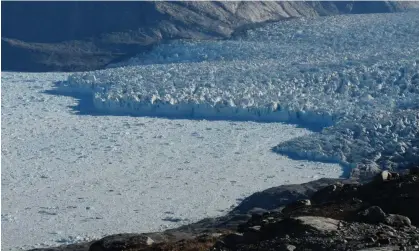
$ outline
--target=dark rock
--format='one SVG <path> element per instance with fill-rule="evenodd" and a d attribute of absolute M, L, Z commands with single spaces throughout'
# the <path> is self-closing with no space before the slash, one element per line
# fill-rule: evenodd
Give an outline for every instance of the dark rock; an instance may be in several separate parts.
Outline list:
<path fill-rule="evenodd" d="M 391 244 L 391 239 L 389 238 L 381 238 L 383 239 L 379 239 L 378 242 L 379 243 L 383 245 L 387 245 Z"/>
<path fill-rule="evenodd" d="M 243 237 L 244 237 L 245 243 L 249 244 L 254 243 L 255 243 L 261 240 L 261 235 L 260 231 L 246 231 L 248 232 L 244 232 Z"/>
<path fill-rule="evenodd" d="M 387 246 L 385 247 L 374 247 L 362 249 L 356 250 L 359 251 L 394 251 L 399 250 L 399 247 L 395 246 Z"/>
<path fill-rule="evenodd" d="M 233 233 L 226 236 L 222 239 L 222 241 L 226 247 L 233 248 L 237 246 L 237 245 L 245 242 L 245 238 L 244 238 L 243 234 L 235 233 Z"/>
<path fill-rule="evenodd" d="M 303 199 L 305 200 L 298 200 L 294 202 L 287 205 L 282 211 L 285 214 L 289 213 L 296 209 L 308 206 L 311 206 L 311 201 L 307 199 Z"/>
<path fill-rule="evenodd" d="M 87 242 L 85 243 L 79 243 L 67 245 L 65 245 L 57 247 L 43 248 L 35 249 L 31 249 L 31 251 L 85 251 L 89 250 L 90 245 L 94 242 Z"/>
<path fill-rule="evenodd" d="M 261 208 L 256 207 L 250 210 L 249 211 L 248 213 L 252 215 L 253 218 L 253 215 L 262 215 L 269 212 L 268 211 L 268 210 Z"/>
<path fill-rule="evenodd" d="M 372 224 L 376 224 L 384 222 L 386 218 L 386 214 L 384 212 L 380 207 L 376 206 L 373 206 L 359 213 L 359 217 L 362 222 L 370 223 Z"/>
<path fill-rule="evenodd" d="M 316 203 L 319 204 L 326 202 L 330 200 L 333 194 L 339 192 L 343 186 L 344 185 L 340 183 L 336 183 L 319 190 L 313 195 L 311 199 Z"/>
<path fill-rule="evenodd" d="M 232 213 L 248 213 L 252 209 L 256 207 L 265 209 L 266 210 L 273 210 L 278 208 L 289 204 L 297 200 L 309 199 L 314 193 L 320 189 L 333 184 L 342 180 L 338 179 L 328 179 L 324 178 L 318 180 L 296 185 L 284 185 L 267 189 L 261 192 L 257 192 L 248 197 L 244 200 L 234 209 L 233 209 Z"/>
<path fill-rule="evenodd" d="M 419 214 L 417 213 L 419 209 L 419 180 L 413 180 L 412 178 L 418 176 L 414 175 L 406 175 L 396 179 L 385 182 L 371 182 L 362 186 L 357 193 L 352 195 L 362 200 L 365 205 L 375 205 L 380 207 L 387 213 L 405 215 L 411 220 L 412 224 L 419 224 Z"/>
<path fill-rule="evenodd" d="M 419 166 L 413 166 L 409 168 L 409 171 L 411 175 L 419 175 Z"/>
<path fill-rule="evenodd" d="M 252 214 L 251 220 L 254 221 L 258 221 L 263 218 L 263 215 L 259 214 Z"/>
<path fill-rule="evenodd" d="M 112 235 L 105 237 L 100 240 L 95 242 L 90 246 L 89 251 L 120 251 L 125 250 L 145 248 L 149 246 L 155 242 L 149 237 L 143 234 L 115 234 L 117 235 Z"/>
<path fill-rule="evenodd" d="M 353 199 L 353 193 L 357 190 L 360 185 L 357 181 L 353 180 L 347 180 L 343 182 L 338 182 L 332 185 L 319 190 L 310 198 L 314 205 L 315 204 L 320 204 L 335 200 L 342 200 Z"/>
<path fill-rule="evenodd" d="M 411 226 L 411 222 L 409 218 L 405 216 L 394 214 L 390 214 L 385 217 L 385 223 L 392 226 L 400 227 L 407 226 Z"/>

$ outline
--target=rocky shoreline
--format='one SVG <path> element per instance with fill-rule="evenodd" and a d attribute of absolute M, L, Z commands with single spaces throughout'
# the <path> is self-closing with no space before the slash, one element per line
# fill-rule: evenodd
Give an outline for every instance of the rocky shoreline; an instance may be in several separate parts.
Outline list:
<path fill-rule="evenodd" d="M 154 250 L 212 250 L 216 251 L 229 250 L 375 250 L 419 250 L 419 191 L 419 165 L 414 165 L 400 173 L 383 172 L 369 182 L 361 183 L 355 180 L 322 179 L 299 185 L 280 186 L 256 193 L 245 200 L 231 212 L 225 216 L 212 219 L 205 219 L 196 223 L 157 233 L 111 235 L 96 241 L 45 249 L 34 249 L 33 251 L 47 251 L 87 250 L 91 251 Z"/>

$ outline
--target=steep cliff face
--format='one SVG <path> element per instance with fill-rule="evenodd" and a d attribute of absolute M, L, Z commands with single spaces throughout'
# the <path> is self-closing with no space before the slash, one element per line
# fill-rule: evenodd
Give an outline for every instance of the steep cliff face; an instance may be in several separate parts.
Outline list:
<path fill-rule="evenodd" d="M 401 11 L 418 6 L 418 3 L 408 2 L 3 2 L 2 7 L 2 71 L 74 71 L 100 69 L 110 63 L 121 60 L 148 49 L 154 44 L 171 39 L 223 39 L 229 37 L 236 31 L 267 22 L 290 18 L 356 13 L 391 12 Z"/>

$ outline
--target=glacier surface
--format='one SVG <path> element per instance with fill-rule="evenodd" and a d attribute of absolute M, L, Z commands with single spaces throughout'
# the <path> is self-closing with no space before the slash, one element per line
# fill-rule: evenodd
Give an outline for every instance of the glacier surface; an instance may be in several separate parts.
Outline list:
<path fill-rule="evenodd" d="M 179 41 L 159 45 L 150 52 L 104 70 L 72 74 L 66 81 L 58 83 L 59 91 L 78 92 L 91 95 L 95 109 L 109 113 L 182 118 L 243 120 L 296 123 L 313 129 L 323 129 L 318 133 L 284 142 L 275 147 L 274 151 L 299 158 L 335 162 L 354 167 L 353 175 L 367 175 L 379 168 L 392 168 L 405 165 L 407 161 L 419 159 L 419 30 L 419 16 L 417 10 L 408 13 L 337 16 L 312 19 L 308 18 L 269 24 L 263 27 L 242 32 L 233 39 L 217 41 Z"/>

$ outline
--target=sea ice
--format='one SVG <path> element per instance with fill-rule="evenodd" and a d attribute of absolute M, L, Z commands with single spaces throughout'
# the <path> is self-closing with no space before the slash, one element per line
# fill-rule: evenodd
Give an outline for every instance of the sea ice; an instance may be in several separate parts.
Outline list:
<path fill-rule="evenodd" d="M 214 217 L 227 213 L 232 205 L 237 205 L 239 199 L 258 191 L 282 184 L 309 182 L 315 177 L 340 177 L 342 169 L 339 165 L 305 161 L 296 161 L 272 152 L 271 148 L 279 142 L 312 133 L 306 129 L 280 123 L 266 124 L 251 122 L 211 121 L 198 121 L 144 117 L 116 116 L 102 116 L 78 113 L 79 101 L 71 96 L 49 94 L 55 82 L 65 80 L 69 74 L 63 73 L 17 73 L 3 72 L 1 81 L 2 149 L 1 165 L 2 169 L 2 250 L 16 250 L 46 247 L 99 238 L 105 235 L 127 232 L 146 232 L 163 230 L 194 222 L 207 217 Z M 305 164 L 303 173 L 299 168 L 301 164 Z"/>

